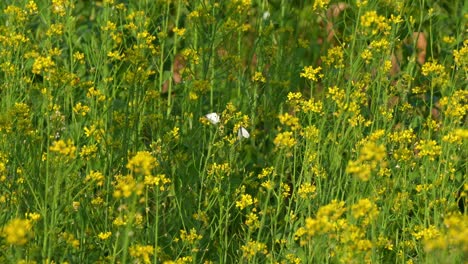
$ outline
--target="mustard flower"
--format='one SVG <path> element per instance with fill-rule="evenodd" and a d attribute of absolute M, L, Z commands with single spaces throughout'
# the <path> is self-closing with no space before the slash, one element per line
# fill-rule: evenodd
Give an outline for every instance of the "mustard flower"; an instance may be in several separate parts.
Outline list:
<path fill-rule="evenodd" d="M 320 66 L 314 69 L 312 66 L 307 66 L 303 68 L 303 72 L 300 73 L 300 77 L 302 77 L 312 81 L 318 81 L 318 78 L 321 78 L 325 75 L 319 73 L 322 69 Z"/>
<path fill-rule="evenodd" d="M 177 36 L 182 37 L 185 35 L 186 30 L 187 29 L 183 28 L 174 27 L 172 30 Z"/>
<path fill-rule="evenodd" d="M 360 18 L 360 23 L 363 28 L 367 29 L 366 33 L 367 32 L 368 32 L 372 35 L 376 35 L 380 33 L 387 35 L 390 33 L 391 27 L 388 23 L 386 18 L 383 16 L 378 15 L 376 11 L 367 11 L 367 12 L 363 14 Z"/>
<path fill-rule="evenodd" d="M 22 22 L 26 20 L 27 18 L 27 13 L 25 12 L 20 8 L 16 6 L 10 5 L 3 10 L 4 14 L 10 16 L 10 17 L 18 22 Z"/>
<path fill-rule="evenodd" d="M 240 197 L 240 199 L 236 201 L 236 207 L 240 209 L 241 210 L 254 204 L 254 201 L 257 199 L 253 199 L 251 195 L 247 194 L 242 194 Z"/>
<path fill-rule="evenodd" d="M 301 130 L 301 134 L 304 138 L 313 143 L 318 143 L 320 140 L 320 130 L 313 125 L 312 125 L 304 128 L 302 132 Z"/>
<path fill-rule="evenodd" d="M 64 140 L 59 140 L 54 142 L 53 142 L 52 146 L 49 147 L 50 151 L 59 153 L 66 157 L 71 158 L 75 158 L 76 154 L 76 148 L 72 140 L 68 140 L 66 143 Z"/>
<path fill-rule="evenodd" d="M 71 246 L 76 249 L 78 249 L 80 245 L 80 241 L 77 239 L 76 239 L 74 234 L 66 232 L 62 232 L 64 233 L 61 233 L 60 238 L 64 240 L 66 244 L 70 245 Z"/>
<path fill-rule="evenodd" d="M 31 0 L 26 4 L 26 8 L 27 10 L 29 15 L 37 14 L 38 12 L 38 8 L 36 3 L 32 0 Z"/>
<path fill-rule="evenodd" d="M 313 11 L 322 10 L 326 10 L 330 1 L 331 0 L 315 0 L 313 6 Z"/>
<path fill-rule="evenodd" d="M 330 48 L 327 52 L 327 56 L 322 56 L 321 58 L 325 65 L 330 66 L 332 66 L 337 69 L 341 69 L 344 68 L 343 58 L 344 58 L 343 46 L 337 46 Z"/>
<path fill-rule="evenodd" d="M 302 102 L 302 111 L 307 114 L 308 113 L 312 112 L 313 113 L 317 113 L 321 115 L 323 115 L 323 105 L 322 101 L 316 101 L 312 98 L 310 99 Z"/>
<path fill-rule="evenodd" d="M 38 213 L 27 213 L 26 212 L 25 217 L 33 222 L 36 222 L 40 220 L 41 219 L 41 215 Z"/>
<path fill-rule="evenodd" d="M 158 166 L 158 163 L 155 157 L 152 156 L 150 152 L 146 151 L 139 151 L 135 156 L 130 159 L 129 160 L 126 166 L 127 170 L 128 169 L 135 174 L 150 175 L 151 175 L 151 171 L 156 167 Z"/>
<path fill-rule="evenodd" d="M 248 214 L 246 218 L 245 223 L 249 228 L 249 229 L 254 230 L 259 228 L 260 226 L 260 222 L 256 213 L 255 213 L 252 212 Z"/>
<path fill-rule="evenodd" d="M 98 234 L 98 238 L 102 240 L 106 240 L 110 238 L 112 234 L 113 233 L 109 231 L 107 232 L 101 232 Z"/>
<path fill-rule="evenodd" d="M 243 13 L 248 11 L 251 7 L 252 5 L 252 1 L 250 0 L 232 0 L 231 2 L 234 6 L 235 7 L 237 12 L 239 13 Z"/>
<path fill-rule="evenodd" d="M 187 48 L 182 51 L 182 55 L 187 61 L 191 61 L 194 64 L 199 64 L 200 58 L 198 52 L 196 50 Z"/>
<path fill-rule="evenodd" d="M 422 73 L 422 75 L 427 76 L 432 78 L 432 82 L 434 85 L 438 85 L 445 86 L 448 84 L 449 80 L 449 76 L 445 70 L 444 66 L 433 61 L 434 62 L 427 62 L 423 64 L 421 69 Z"/>
<path fill-rule="evenodd" d="M 261 173 L 259 173 L 257 177 L 259 178 L 257 179 L 262 179 L 269 176 L 273 174 L 275 169 L 272 165 L 271 167 L 263 168 Z"/>
<path fill-rule="evenodd" d="M 159 186 L 159 190 L 161 191 L 165 191 L 168 187 L 166 186 L 169 185 L 171 182 L 172 181 L 163 174 L 159 174 L 155 176 L 150 175 L 146 175 L 144 179 L 144 184 L 147 186 Z"/>
<path fill-rule="evenodd" d="M 91 204 L 96 206 L 103 205 L 104 203 L 104 199 L 102 197 L 98 196 L 96 197 L 95 197 L 91 200 Z"/>
<path fill-rule="evenodd" d="M 344 201 L 332 200 L 332 202 L 331 203 L 320 207 L 317 213 L 317 218 L 325 217 L 326 218 L 334 221 L 339 219 L 346 211 L 345 203 Z"/>
<path fill-rule="evenodd" d="M 71 0 L 52 0 L 52 12 L 57 15 L 62 17 L 66 15 L 67 9 L 68 8 L 74 8 L 73 2 L 72 4 L 70 1 Z"/>
<path fill-rule="evenodd" d="M 293 112 L 297 112 L 300 110 L 302 103 L 302 94 L 299 92 L 295 93 L 291 92 L 289 92 L 287 96 L 287 101 L 290 106 L 291 107 Z"/>
<path fill-rule="evenodd" d="M 104 181 L 105 177 L 104 176 L 101 172 L 97 171 L 95 171 L 91 170 L 86 176 L 84 181 L 87 182 L 93 182 L 98 186 L 102 187 L 104 185 Z"/>
<path fill-rule="evenodd" d="M 37 74 L 42 74 L 42 72 L 52 72 L 55 65 L 55 63 L 50 56 L 46 56 L 48 57 L 37 57 L 34 62 L 32 68 L 32 73 Z"/>
<path fill-rule="evenodd" d="M 284 198 L 288 198 L 290 196 L 291 192 L 291 187 L 286 183 L 280 183 L 281 193 Z"/>
<path fill-rule="evenodd" d="M 72 205 L 74 211 L 78 211 L 78 209 L 79 209 L 81 205 L 80 202 L 76 201 L 74 201 L 73 200 Z"/>
<path fill-rule="evenodd" d="M 463 140 L 468 138 L 468 129 L 456 129 L 446 134 L 448 135 L 443 136 L 442 140 L 446 142 L 458 144 L 458 145 L 462 144 Z"/>
<path fill-rule="evenodd" d="M 127 224 L 126 219 L 126 217 L 118 216 L 120 217 L 115 218 L 113 222 L 113 225 L 118 226 L 116 227 L 125 226 Z"/>
<path fill-rule="evenodd" d="M 362 54 L 360 55 L 363 60 L 364 60 L 366 64 L 368 64 L 372 61 L 373 55 L 371 51 L 372 50 L 367 49 L 360 53 Z"/>
<path fill-rule="evenodd" d="M 428 156 L 431 161 L 434 161 L 435 157 L 440 155 L 441 153 L 441 148 L 437 143 L 436 141 L 432 140 L 420 140 L 416 146 L 415 147 L 415 148 L 418 152 L 418 156 L 421 157 Z"/>
<path fill-rule="evenodd" d="M 462 47 L 458 50 L 454 50 L 453 53 L 455 63 L 457 66 L 462 68 L 465 72 L 468 71 L 468 40 L 465 40 L 463 43 L 463 47 Z"/>
<path fill-rule="evenodd" d="M 460 120 L 465 116 L 468 111 L 468 91 L 464 90 L 456 90 L 453 95 L 441 98 L 439 102 L 444 114 L 445 115 Z"/>
<path fill-rule="evenodd" d="M 91 158 L 95 158 L 98 150 L 97 144 L 93 144 L 88 146 L 86 145 L 84 145 L 81 149 L 80 153 L 80 157 L 81 157 L 85 160 L 90 160 Z"/>
<path fill-rule="evenodd" d="M 261 183 L 261 187 L 265 188 L 268 191 L 272 190 L 274 186 L 274 184 L 271 180 L 267 180 Z"/>
<path fill-rule="evenodd" d="M 287 132 L 280 133 L 276 136 L 274 140 L 274 144 L 279 148 L 281 149 L 284 148 L 290 148 L 296 145 L 297 141 L 296 140 L 293 136 L 293 133 L 289 131 L 285 131 Z"/>
<path fill-rule="evenodd" d="M 15 245 L 25 245 L 28 241 L 33 235 L 32 228 L 32 224 L 30 220 L 17 218 L 9 221 L 1 230 L 1 234 L 5 239 L 8 244 Z"/>
<path fill-rule="evenodd" d="M 255 255 L 260 254 L 266 255 L 268 252 L 266 244 L 256 241 L 250 241 L 245 245 L 241 246 L 241 249 L 243 253 L 243 257 L 248 259 L 252 259 Z"/>
<path fill-rule="evenodd" d="M 180 129 L 178 127 L 174 127 L 169 133 L 174 140 L 176 141 L 180 138 L 180 134 L 179 133 Z"/>
<path fill-rule="evenodd" d="M 76 61 L 80 63 L 80 64 L 84 64 L 85 63 L 85 59 L 84 61 L 85 57 L 84 54 L 78 51 L 76 51 L 73 55 L 73 57 L 75 60 Z"/>
<path fill-rule="evenodd" d="M 262 83 L 266 83 L 266 78 L 264 77 L 262 72 L 255 72 L 254 76 L 252 77 L 252 81 Z"/>
<path fill-rule="evenodd" d="M 51 36 L 55 35 L 59 36 L 63 34 L 64 26 L 63 24 L 59 23 L 57 24 L 51 24 L 49 28 L 46 32 L 46 35 L 50 37 Z"/>
<path fill-rule="evenodd" d="M 301 128 L 299 121 L 299 118 L 295 116 L 293 116 L 288 113 L 283 113 L 285 114 L 280 114 L 278 117 L 281 124 L 284 125 L 289 126 L 293 132 Z"/>
<path fill-rule="evenodd" d="M 78 102 L 73 108 L 73 112 L 76 114 L 83 116 L 86 116 L 90 111 L 91 110 L 89 106 L 84 105 L 80 102 Z"/>
<path fill-rule="evenodd" d="M 315 197 L 316 195 L 316 186 L 310 183 L 305 183 L 301 184 L 298 190 L 298 196 L 303 199 L 311 199 Z"/>
<path fill-rule="evenodd" d="M 202 239 L 203 237 L 202 235 L 198 234 L 195 228 L 192 228 L 189 233 L 185 230 L 180 230 L 180 240 L 185 243 L 193 245 L 194 244 Z"/>
<path fill-rule="evenodd" d="M 371 141 L 366 143 L 361 147 L 358 159 L 349 161 L 345 171 L 348 173 L 357 176 L 360 180 L 365 181 L 369 180 L 372 172 L 376 171 L 381 168 L 385 168 L 387 164 L 385 160 L 386 158 L 386 150 L 384 145 L 377 145 L 375 142 Z"/>
<path fill-rule="evenodd" d="M 138 195 L 138 196 L 143 194 L 144 184 L 138 182 L 130 175 L 124 176 L 118 175 L 114 177 L 116 180 L 114 184 L 114 191 L 113 196 L 116 198 L 127 198 L 134 194 Z"/>
<path fill-rule="evenodd" d="M 468 216 L 454 213 L 451 214 L 444 218 L 444 224 L 447 230 L 446 233 L 447 239 L 451 245 L 461 248 L 462 252 L 468 252 Z"/>
<path fill-rule="evenodd" d="M 131 246 L 129 249 L 129 253 L 133 258 L 137 259 L 136 263 L 140 263 L 141 262 L 147 264 L 152 263 L 150 257 L 154 255 L 154 247 L 150 245 L 142 245 L 136 244 L 138 245 Z"/>
<path fill-rule="evenodd" d="M 211 176 L 218 176 L 219 179 L 223 179 L 223 178 L 231 173 L 231 169 L 229 163 L 226 162 L 221 164 L 215 163 L 211 164 L 210 168 L 208 170 L 208 175 Z"/>
<path fill-rule="evenodd" d="M 436 227 L 432 225 L 430 225 L 430 226 L 426 228 L 422 226 L 416 226 L 414 231 L 411 233 L 413 237 L 417 240 L 425 239 L 429 239 L 440 236 L 441 234 L 440 230 Z"/>
<path fill-rule="evenodd" d="M 365 198 L 366 199 L 361 199 L 355 204 L 351 206 L 351 208 L 352 214 L 355 219 L 365 218 L 364 219 L 363 223 L 366 225 L 370 223 L 370 221 L 371 221 L 375 220 L 378 215 L 379 212 L 376 204 L 372 203 L 369 199 Z"/>

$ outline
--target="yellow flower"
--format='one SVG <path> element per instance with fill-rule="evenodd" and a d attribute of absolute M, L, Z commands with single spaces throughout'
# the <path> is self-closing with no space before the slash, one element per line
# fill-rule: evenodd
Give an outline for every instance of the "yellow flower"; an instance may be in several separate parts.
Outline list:
<path fill-rule="evenodd" d="M 107 240 L 112 234 L 112 232 L 101 232 L 98 234 L 98 238 L 102 240 Z"/>
<path fill-rule="evenodd" d="M 304 66 L 303 72 L 300 73 L 300 77 L 302 77 L 312 81 L 318 81 L 318 78 L 321 78 L 325 75 L 321 74 L 320 73 L 320 72 L 322 68 L 320 66 L 314 69 L 312 66 L 306 66 L 305 68 Z"/>
<path fill-rule="evenodd" d="M 192 228 L 189 233 L 185 230 L 180 230 L 180 240 L 188 244 L 194 245 L 193 244 L 202 239 L 203 237 L 202 235 L 198 234 L 195 228 Z"/>
<path fill-rule="evenodd" d="M 236 207 L 240 208 L 240 210 L 242 210 L 247 207 L 253 204 L 254 202 L 254 200 L 251 195 L 247 194 L 242 194 L 239 200 L 237 201 L 236 202 Z"/>
<path fill-rule="evenodd" d="M 274 144 L 279 148 L 289 148 L 293 147 L 297 143 L 294 137 L 293 138 L 293 133 L 289 131 L 285 131 L 287 132 L 280 133 L 276 136 L 274 140 Z"/>
<path fill-rule="evenodd" d="M 183 28 L 174 27 L 172 30 L 176 35 L 181 37 L 184 36 L 184 35 L 186 31 L 186 30 L 187 29 Z"/>
<path fill-rule="evenodd" d="M 136 155 L 129 160 L 126 166 L 127 170 L 128 169 L 135 174 L 150 175 L 151 175 L 151 171 L 156 167 L 158 166 L 158 163 L 155 157 L 152 156 L 150 152 L 146 151 L 139 151 Z"/>
<path fill-rule="evenodd" d="M 59 153 L 65 156 L 70 158 L 74 158 L 76 155 L 76 148 L 74 145 L 72 140 L 68 140 L 66 143 L 64 140 L 58 140 L 60 141 L 55 141 L 49 149 L 50 149 L 50 151 Z"/>
<path fill-rule="evenodd" d="M 316 195 L 316 186 L 311 184 L 307 182 L 302 184 L 301 185 L 298 190 L 298 196 L 302 198 L 303 199 L 311 199 L 315 197 Z"/>
<path fill-rule="evenodd" d="M 254 76 L 252 77 L 252 81 L 257 82 L 264 83 L 266 82 L 266 78 L 263 76 L 262 72 L 255 72 Z"/>
<path fill-rule="evenodd" d="M 11 220 L 3 227 L 1 231 L 1 235 L 5 238 L 7 243 L 13 245 L 23 245 L 27 243 L 29 238 L 33 236 L 32 229 L 32 224 L 30 220 L 17 218 Z"/>
<path fill-rule="evenodd" d="M 331 0 L 315 0 L 313 6 L 313 11 L 320 10 L 326 10 L 328 5 L 330 1 Z"/>
<path fill-rule="evenodd" d="M 243 257 L 249 259 L 253 258 L 256 254 L 261 254 L 266 255 L 268 252 L 267 248 L 265 244 L 257 241 L 250 241 L 245 245 L 241 246 L 241 249 L 243 253 Z"/>
<path fill-rule="evenodd" d="M 292 131 L 296 131 L 297 130 L 301 127 L 299 122 L 299 118 L 295 116 L 293 116 L 288 113 L 283 113 L 285 114 L 280 114 L 278 117 L 281 124 L 285 125 L 290 127 Z"/>
<path fill-rule="evenodd" d="M 104 181 L 105 177 L 104 176 L 101 172 L 97 171 L 95 171 L 91 170 L 87 176 L 85 178 L 85 182 L 90 182 L 88 181 L 95 182 L 97 186 L 102 186 L 104 185 Z"/>
<path fill-rule="evenodd" d="M 145 245 L 147 246 L 141 245 L 135 245 L 130 247 L 129 252 L 131 256 L 138 260 L 139 261 L 135 261 L 135 263 L 139 263 L 142 262 L 146 264 L 147 264 L 151 263 L 150 256 L 154 255 L 154 247 L 150 245 Z"/>
<path fill-rule="evenodd" d="M 365 199 L 361 199 L 355 204 L 351 207 L 352 214 L 354 218 L 358 219 L 360 218 L 364 218 L 364 223 L 365 225 L 369 224 L 370 221 L 374 220 L 377 216 L 379 212 L 377 206 L 368 199 L 366 197 Z"/>
<path fill-rule="evenodd" d="M 432 162 L 435 158 L 435 157 L 440 155 L 441 153 L 441 148 L 437 143 L 436 141 L 432 140 L 420 140 L 416 146 L 415 149 L 420 152 L 418 152 L 418 156 L 423 157 L 427 155 Z"/>

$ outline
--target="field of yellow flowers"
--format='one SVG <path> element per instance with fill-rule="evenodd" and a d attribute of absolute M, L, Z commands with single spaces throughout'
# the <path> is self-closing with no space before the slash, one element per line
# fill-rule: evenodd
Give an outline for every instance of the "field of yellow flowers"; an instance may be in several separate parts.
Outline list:
<path fill-rule="evenodd" d="M 355 263 L 466 263 L 468 252 L 467 178 L 468 138 L 468 3 L 462 0 L 350 0 L 346 1 L 257 0 L 1 0 L 0 9 L 0 263 Z"/>

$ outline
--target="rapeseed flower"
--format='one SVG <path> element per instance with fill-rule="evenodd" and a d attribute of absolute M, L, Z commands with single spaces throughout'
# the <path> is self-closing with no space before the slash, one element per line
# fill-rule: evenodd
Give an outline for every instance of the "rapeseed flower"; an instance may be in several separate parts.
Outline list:
<path fill-rule="evenodd" d="M 1 234 L 5 239 L 8 244 L 15 245 L 25 245 L 28 241 L 33 235 L 32 228 L 32 224 L 31 220 L 16 218 L 9 221 L 1 230 Z"/>
<path fill-rule="evenodd" d="M 243 257 L 248 259 L 252 259 L 255 255 L 259 254 L 266 255 L 268 252 L 266 244 L 256 241 L 250 241 L 245 245 L 241 246 L 241 250 L 243 253 Z"/>
<path fill-rule="evenodd" d="M 300 77 L 302 77 L 312 81 L 317 82 L 319 78 L 323 78 L 324 75 L 319 72 L 323 69 L 320 66 L 316 68 L 314 68 L 311 66 L 307 66 L 303 68 L 303 72 L 300 73 Z"/>
<path fill-rule="evenodd" d="M 131 246 L 129 249 L 130 256 L 138 260 L 137 263 L 141 262 L 147 264 L 152 263 L 150 257 L 154 255 L 154 247 L 150 245 L 144 245 L 136 244 L 138 245 Z"/>

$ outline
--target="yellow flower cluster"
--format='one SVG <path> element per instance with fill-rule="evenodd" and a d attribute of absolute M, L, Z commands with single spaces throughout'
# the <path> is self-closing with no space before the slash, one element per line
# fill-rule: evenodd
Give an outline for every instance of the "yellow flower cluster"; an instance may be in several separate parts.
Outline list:
<path fill-rule="evenodd" d="M 458 50 L 454 50 L 453 53 L 454 59 L 457 66 L 462 68 L 465 72 L 468 72 L 468 40 L 465 40 L 463 43 L 463 47 L 462 47 Z"/>
<path fill-rule="evenodd" d="M 180 240 L 184 242 L 185 243 L 193 245 L 202 239 L 203 237 L 202 235 L 198 234 L 195 228 L 192 228 L 189 233 L 185 230 L 180 230 Z"/>
<path fill-rule="evenodd" d="M 323 69 L 320 66 L 316 68 L 314 68 L 311 66 L 307 66 L 303 68 L 303 72 L 300 73 L 300 77 L 302 77 L 312 81 L 317 82 L 319 78 L 323 78 L 324 75 L 319 72 Z"/>
<path fill-rule="evenodd" d="M 313 199 L 316 195 L 316 186 L 310 183 L 304 183 L 302 184 L 301 184 L 298 190 L 298 196 L 303 199 Z"/>
<path fill-rule="evenodd" d="M 145 184 L 137 182 L 131 175 L 124 176 L 119 175 L 115 176 L 114 191 L 113 196 L 116 198 L 122 198 L 120 197 L 126 198 L 130 197 L 132 194 L 141 195 L 143 194 L 144 186 L 144 185 Z"/>
<path fill-rule="evenodd" d="M 149 175 L 145 175 L 144 181 L 144 185 L 149 186 L 158 186 L 160 191 L 165 191 L 167 188 L 167 184 L 168 186 L 171 182 L 172 181 L 163 174 L 159 174 L 155 176 Z"/>
<path fill-rule="evenodd" d="M 418 152 L 418 156 L 421 157 L 428 156 L 431 161 L 434 161 L 435 157 L 439 156 L 441 153 L 441 148 L 437 143 L 436 141 L 432 140 L 420 140 L 416 146 L 415 147 L 415 148 Z"/>
<path fill-rule="evenodd" d="M 368 11 L 360 17 L 360 20 L 361 26 L 367 30 L 366 33 L 368 32 L 372 35 L 376 35 L 380 33 L 387 35 L 390 33 L 391 27 L 388 23 L 386 18 L 383 16 L 378 15 L 376 11 L 374 10 L 372 11 Z"/>
<path fill-rule="evenodd" d="M 445 70 L 444 66 L 434 61 L 430 61 L 423 64 L 421 69 L 422 73 L 422 75 L 427 76 L 432 78 L 432 84 L 435 85 L 439 85 L 443 87 L 447 85 L 449 82 L 449 76 Z"/>
<path fill-rule="evenodd" d="M 152 156 L 150 152 L 146 151 L 139 151 L 136 155 L 129 160 L 126 166 L 126 168 L 130 170 L 133 174 L 140 175 L 151 175 L 151 171 L 156 167 L 158 166 L 158 163 L 155 157 Z"/>
<path fill-rule="evenodd" d="M 236 201 L 236 207 L 240 209 L 241 210 L 250 206 L 254 204 L 255 201 L 256 203 L 256 199 L 252 198 L 253 197 L 249 194 L 242 194 L 239 199 L 239 200 Z"/>
<path fill-rule="evenodd" d="M 268 252 L 266 244 L 256 241 L 250 241 L 245 245 L 241 246 L 241 249 L 243 253 L 243 257 L 248 259 L 252 259 L 255 255 L 260 254 L 266 255 Z"/>
<path fill-rule="evenodd" d="M 275 144 L 277 148 L 282 149 L 287 149 L 291 148 L 296 145 L 297 142 L 293 135 L 294 134 L 290 131 L 286 131 L 286 132 L 279 133 L 275 138 L 274 140 L 274 144 Z"/>
<path fill-rule="evenodd" d="M 381 168 L 385 168 L 387 164 L 385 160 L 386 158 L 386 150 L 384 145 L 378 145 L 374 142 L 370 141 L 363 145 L 360 151 L 359 156 L 357 160 L 350 160 L 346 168 L 346 172 L 350 174 L 354 175 L 363 181 L 368 181 L 370 178 L 372 173 Z"/>
<path fill-rule="evenodd" d="M 321 56 L 321 58 L 324 64 L 328 66 L 331 66 L 337 69 L 340 69 L 344 68 L 344 55 L 343 46 L 337 46 L 330 48 L 327 52 L 327 56 Z"/>
<path fill-rule="evenodd" d="M 1 234 L 5 239 L 8 244 L 15 245 L 23 245 L 27 243 L 29 239 L 33 236 L 31 220 L 15 218 L 9 221 L 1 230 Z"/>
<path fill-rule="evenodd" d="M 59 141 L 55 141 L 49 149 L 53 152 L 56 152 L 68 158 L 75 158 L 76 154 L 76 148 L 72 140 L 67 140 L 67 142 L 66 142 L 63 140 L 57 140 Z"/>
<path fill-rule="evenodd" d="M 152 263 L 150 257 L 154 255 L 154 247 L 150 245 L 138 245 L 140 244 L 132 246 L 129 248 L 130 257 L 131 256 L 136 259 L 136 263 L 142 263 L 140 262 L 147 264 Z"/>
<path fill-rule="evenodd" d="M 104 181 L 105 177 L 104 176 L 101 172 L 97 171 L 95 171 L 91 170 L 87 175 L 85 178 L 85 182 L 93 182 L 98 186 L 102 187 L 104 185 Z"/>

